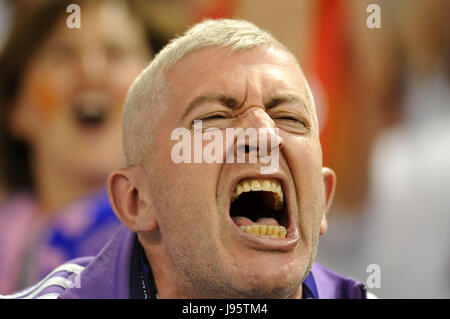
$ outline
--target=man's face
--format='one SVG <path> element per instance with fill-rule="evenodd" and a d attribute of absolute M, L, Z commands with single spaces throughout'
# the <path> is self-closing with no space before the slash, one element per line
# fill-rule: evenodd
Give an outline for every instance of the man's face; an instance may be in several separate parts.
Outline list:
<path fill-rule="evenodd" d="M 145 166 L 152 201 L 160 229 L 162 241 L 176 270 L 180 288 L 189 289 L 198 296 L 233 297 L 277 297 L 300 296 L 301 285 L 314 260 L 325 201 L 320 144 L 314 119 L 313 103 L 303 75 L 291 56 L 279 49 L 260 47 L 229 55 L 225 49 L 211 48 L 195 52 L 185 57 L 169 70 L 167 80 L 171 87 L 169 103 L 156 128 L 154 143 Z M 177 141 L 170 139 L 173 129 L 183 127 L 193 132 L 193 120 L 202 120 L 203 128 L 217 128 L 225 134 L 225 128 L 279 128 L 279 170 L 271 175 L 261 174 L 260 163 L 185 163 L 175 164 L 171 157 L 171 151 Z M 269 181 L 271 185 L 280 185 L 283 193 L 282 209 L 275 209 L 277 196 L 272 191 L 245 192 L 232 202 L 237 185 L 247 181 L 251 188 L 252 180 Z M 248 234 L 240 226 L 254 225 L 283 226 L 287 231 L 286 238 Z"/>

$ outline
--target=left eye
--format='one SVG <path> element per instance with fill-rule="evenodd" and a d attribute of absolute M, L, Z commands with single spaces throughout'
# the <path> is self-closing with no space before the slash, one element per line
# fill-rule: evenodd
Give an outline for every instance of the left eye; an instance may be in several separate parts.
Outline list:
<path fill-rule="evenodd" d="M 286 116 L 282 117 L 278 117 L 274 119 L 277 120 L 285 120 L 294 122 L 304 124 L 303 122 L 298 119 L 294 117 Z"/>
<path fill-rule="evenodd" d="M 306 133 L 309 128 L 308 122 L 302 118 L 296 117 L 298 116 L 284 115 L 280 115 L 278 116 L 273 118 L 276 123 L 277 126 L 285 130 L 290 131 L 294 133 Z"/>

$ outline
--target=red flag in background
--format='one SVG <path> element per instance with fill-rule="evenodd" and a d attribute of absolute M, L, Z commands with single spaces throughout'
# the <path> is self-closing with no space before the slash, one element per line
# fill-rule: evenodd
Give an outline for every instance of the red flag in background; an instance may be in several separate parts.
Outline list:
<path fill-rule="evenodd" d="M 371 149 L 382 120 L 385 116 L 381 108 L 383 104 L 383 93 L 378 88 L 380 83 L 374 81 L 373 70 L 374 64 L 382 67 L 384 63 L 376 64 L 384 57 L 378 57 L 374 52 L 374 42 L 382 36 L 367 29 L 365 22 L 365 7 L 356 1 L 340 0 L 320 0 L 318 8 L 316 35 L 312 37 L 316 42 L 312 56 L 312 70 L 320 82 L 326 104 L 326 120 L 321 131 L 321 139 L 323 151 L 324 165 L 332 168 L 338 176 L 338 185 L 335 196 L 335 203 L 339 203 L 348 213 L 358 213 L 363 211 L 369 188 L 369 168 Z"/>
<path fill-rule="evenodd" d="M 312 70 L 315 74 L 322 89 L 324 105 L 318 105 L 325 108 L 326 120 L 321 129 L 321 139 L 324 155 L 324 164 L 329 165 L 333 160 L 333 156 L 340 148 L 339 137 L 346 126 L 344 113 L 348 107 L 345 102 L 345 97 L 347 85 L 348 51 L 347 19 L 346 0 L 321 0 L 318 6 L 317 27 L 315 34 L 311 38 L 316 40 L 312 55 Z"/>
<path fill-rule="evenodd" d="M 196 11 L 194 17 L 194 22 L 198 22 L 204 19 L 209 18 L 214 19 L 227 18 L 231 18 L 235 12 L 236 8 L 236 4 L 237 0 L 213 0 L 209 1 L 204 1 L 205 4 Z"/>

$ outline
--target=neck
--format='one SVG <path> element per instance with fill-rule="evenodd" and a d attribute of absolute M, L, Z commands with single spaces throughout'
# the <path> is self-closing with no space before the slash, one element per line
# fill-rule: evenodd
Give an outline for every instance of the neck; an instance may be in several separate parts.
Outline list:
<path fill-rule="evenodd" d="M 39 202 L 40 209 L 39 210 L 41 214 L 50 215 L 55 213 L 69 203 L 81 198 L 88 193 L 98 189 L 103 185 L 97 183 L 93 183 L 91 184 L 85 181 L 79 176 L 75 176 L 63 171 L 55 169 L 55 166 L 49 165 L 47 161 L 35 161 L 35 166 L 33 167 L 36 195 Z"/>
<path fill-rule="evenodd" d="M 160 238 L 161 238 L 159 230 L 151 233 L 138 233 L 138 238 L 145 252 L 145 256 L 149 262 L 158 294 L 158 298 L 163 299 L 183 299 L 187 298 L 178 288 L 178 282 L 173 274 L 175 274 L 175 270 L 170 260 L 170 257 L 165 253 L 165 249 L 161 243 Z"/>

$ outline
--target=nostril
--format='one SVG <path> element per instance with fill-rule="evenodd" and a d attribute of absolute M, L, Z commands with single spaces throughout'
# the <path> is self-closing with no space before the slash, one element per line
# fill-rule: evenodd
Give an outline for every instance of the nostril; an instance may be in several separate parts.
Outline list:
<path fill-rule="evenodd" d="M 283 145 L 285 144 L 283 138 L 281 136 L 277 135 L 278 142 L 278 146 L 277 144 L 278 149 L 280 149 L 285 146 Z"/>
<path fill-rule="evenodd" d="M 237 151 L 240 151 L 242 154 L 242 152 L 247 153 L 247 154 L 252 152 L 255 151 L 257 152 L 259 147 L 245 144 L 242 145 L 237 146 Z"/>
<path fill-rule="evenodd" d="M 249 145 L 245 145 L 244 148 L 245 146 L 245 152 L 248 153 L 252 152 L 253 151 L 258 151 L 258 147 Z"/>

